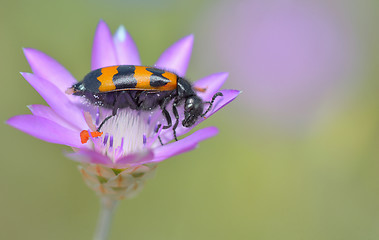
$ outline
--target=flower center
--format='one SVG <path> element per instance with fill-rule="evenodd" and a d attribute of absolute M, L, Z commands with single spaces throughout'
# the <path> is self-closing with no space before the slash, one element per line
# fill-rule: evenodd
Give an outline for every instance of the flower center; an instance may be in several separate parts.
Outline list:
<path fill-rule="evenodd" d="M 109 156 L 114 160 L 122 156 L 125 156 L 129 154 L 142 151 L 144 148 L 149 147 L 157 140 L 159 132 L 158 125 L 158 120 L 152 116 L 152 113 L 148 112 L 144 112 L 127 109 L 118 109 L 117 114 L 105 122 L 101 129 L 102 134 L 101 138 L 96 138 L 95 149 Z"/>

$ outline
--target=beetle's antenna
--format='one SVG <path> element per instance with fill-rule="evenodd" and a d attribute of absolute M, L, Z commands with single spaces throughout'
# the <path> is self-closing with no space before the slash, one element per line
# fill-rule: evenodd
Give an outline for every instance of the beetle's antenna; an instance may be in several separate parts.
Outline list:
<path fill-rule="evenodd" d="M 217 92 L 217 93 L 213 95 L 211 102 L 209 102 L 210 104 L 208 108 L 201 116 L 202 117 L 203 117 L 210 111 L 215 100 L 218 96 L 222 96 L 224 95 L 220 92 Z"/>

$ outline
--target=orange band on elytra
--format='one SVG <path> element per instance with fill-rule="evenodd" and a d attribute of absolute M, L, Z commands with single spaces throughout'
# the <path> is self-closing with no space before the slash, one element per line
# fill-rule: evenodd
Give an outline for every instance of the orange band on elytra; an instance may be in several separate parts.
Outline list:
<path fill-rule="evenodd" d="M 105 92 L 112 91 L 116 89 L 116 87 L 113 82 L 113 76 L 118 73 L 118 69 L 117 71 L 118 66 L 113 66 L 109 67 L 105 67 L 101 69 L 101 73 L 103 74 L 96 78 L 101 82 L 99 89 L 100 92 Z"/>

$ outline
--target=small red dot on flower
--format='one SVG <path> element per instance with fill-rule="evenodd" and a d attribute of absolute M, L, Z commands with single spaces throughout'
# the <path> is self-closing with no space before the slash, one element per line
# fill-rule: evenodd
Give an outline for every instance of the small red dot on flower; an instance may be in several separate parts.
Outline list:
<path fill-rule="evenodd" d="M 90 136 L 89 137 L 89 132 L 86 130 L 84 130 L 80 132 L 81 143 L 84 144 L 88 141 Z M 91 136 L 94 137 L 98 137 L 102 135 L 104 133 L 102 132 L 94 131 L 96 132 L 91 132 Z"/>

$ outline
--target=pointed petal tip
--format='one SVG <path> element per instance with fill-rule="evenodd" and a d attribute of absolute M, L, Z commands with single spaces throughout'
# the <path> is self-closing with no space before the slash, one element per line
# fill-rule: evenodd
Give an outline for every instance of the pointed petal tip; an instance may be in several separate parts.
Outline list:
<path fill-rule="evenodd" d="M 97 30 L 101 29 L 106 28 L 108 31 L 109 29 L 108 25 L 104 20 L 100 19 L 97 25 L 96 30 Z"/>
<path fill-rule="evenodd" d="M 34 74 L 39 76 L 39 77 L 47 80 L 53 84 L 61 90 L 65 90 L 69 86 L 70 86 L 76 82 L 76 80 L 67 69 L 66 69 L 57 61 L 45 53 L 36 49 L 30 48 L 23 48 L 24 55 L 28 62 L 33 73 Z M 21 75 L 25 76 L 22 72 Z"/>
<path fill-rule="evenodd" d="M 24 53 L 24 55 L 26 55 L 33 51 L 38 51 L 35 49 L 31 48 L 27 48 L 23 47 L 22 49 Z"/>
<path fill-rule="evenodd" d="M 226 91 L 232 94 L 240 95 L 239 94 L 243 92 L 241 90 L 231 89 L 224 89 L 221 91 Z"/>
<path fill-rule="evenodd" d="M 188 35 L 182 38 L 182 40 L 187 40 L 185 41 L 193 42 L 194 40 L 194 34 L 189 34 L 191 35 Z"/>
<path fill-rule="evenodd" d="M 118 65 L 117 60 L 116 54 L 116 50 L 114 45 L 113 38 L 112 34 L 108 26 L 104 21 L 100 20 L 97 26 L 95 31 L 92 49 L 92 55 L 91 68 L 92 70 L 108 66 Z"/>
<path fill-rule="evenodd" d="M 234 100 L 238 95 L 242 93 L 243 92 L 239 90 L 229 89 L 225 89 L 220 92 L 224 92 L 224 95 L 230 96 L 228 97 L 230 98 L 228 102 L 228 103 Z"/>
<path fill-rule="evenodd" d="M 213 126 L 206 128 L 207 130 L 210 134 L 210 135 L 214 136 L 218 134 L 219 133 L 219 129 L 216 127 Z"/>
<path fill-rule="evenodd" d="M 222 75 L 229 76 L 229 72 L 217 72 L 213 74 Z"/>
<path fill-rule="evenodd" d="M 113 36 L 114 46 L 115 44 L 117 58 L 118 60 L 118 64 L 125 65 L 141 65 L 138 49 L 132 37 L 123 25 L 120 25 Z"/>
<path fill-rule="evenodd" d="M 33 116 L 31 115 L 18 115 L 14 116 L 10 118 L 5 121 L 5 124 L 9 125 L 15 128 L 17 128 L 17 127 L 24 116 Z"/>
<path fill-rule="evenodd" d="M 37 81 L 36 78 L 37 78 L 35 74 L 26 72 L 20 72 L 21 76 L 28 82 L 30 83 L 28 84 L 32 84 L 32 83 Z"/>
<path fill-rule="evenodd" d="M 189 49 L 190 48 L 192 51 L 192 47 L 194 42 L 194 36 L 195 35 L 191 34 L 189 35 L 188 35 L 180 39 L 177 43 L 180 43 L 184 45 L 184 46 L 187 45 Z"/>
<path fill-rule="evenodd" d="M 98 26 L 101 24 L 105 24 L 106 26 L 106 22 L 102 19 L 99 19 Z"/>
<path fill-rule="evenodd" d="M 173 71 L 180 76 L 185 76 L 191 56 L 192 52 L 194 37 L 193 33 L 180 39 L 173 44 L 163 52 L 155 64 L 156 67 L 165 69 Z"/>
<path fill-rule="evenodd" d="M 22 48 L 24 54 L 28 61 L 32 60 L 39 56 L 46 57 L 48 57 L 47 54 L 46 54 L 43 52 L 34 48 Z"/>
<path fill-rule="evenodd" d="M 207 77 L 212 76 L 216 76 L 221 78 L 225 78 L 229 77 L 229 72 L 217 72 L 212 74 L 207 76 Z"/>
<path fill-rule="evenodd" d="M 42 140 L 48 142 L 70 146 L 75 147 L 80 147 L 81 145 L 79 140 L 77 136 L 77 132 L 62 126 L 57 123 L 46 118 L 32 115 L 18 115 L 13 117 L 12 117 L 6 121 L 6 125 L 7 124 L 27 134 Z"/>
<path fill-rule="evenodd" d="M 12 120 L 17 116 L 14 116 L 6 120 L 5 121 L 4 123 L 13 127 L 11 121 L 12 123 Z"/>
<path fill-rule="evenodd" d="M 40 53 L 39 52 L 39 51 L 35 49 L 31 48 L 22 48 L 23 52 L 25 57 L 29 63 L 34 61 L 32 60 L 34 59 L 33 56 Z"/>
<path fill-rule="evenodd" d="M 127 32 L 125 26 L 121 24 L 121 26 L 120 24 L 117 30 L 118 31 L 123 31 Z"/>
<path fill-rule="evenodd" d="M 26 77 L 24 76 L 29 76 L 34 75 L 32 73 L 24 72 L 18 72 L 22 75 L 20 76 Z"/>
<path fill-rule="evenodd" d="M 122 25 L 120 25 L 116 31 L 116 33 L 114 35 L 115 39 L 120 42 L 124 42 L 126 40 L 128 33 L 124 26 Z"/>
<path fill-rule="evenodd" d="M 9 125 L 17 129 L 18 129 L 18 127 L 23 120 L 24 116 L 33 116 L 32 115 L 27 115 L 29 114 L 25 115 L 17 115 L 10 118 L 5 121 L 5 124 Z"/>
<path fill-rule="evenodd" d="M 30 116 L 28 115 L 15 115 L 17 116 L 13 116 L 5 121 L 5 124 L 9 125 L 15 128 L 17 128 L 17 127 L 19 124 L 21 118 L 22 120 L 23 116 Z"/>
<path fill-rule="evenodd" d="M 212 77 L 212 75 L 217 77 L 221 79 L 223 79 L 223 84 L 229 76 L 229 72 L 217 72 L 219 73 L 215 73 L 211 75 Z"/>
<path fill-rule="evenodd" d="M 229 72 L 221 72 L 217 74 L 219 74 L 219 75 L 224 77 L 227 78 L 229 77 Z"/>
<path fill-rule="evenodd" d="M 108 26 L 105 21 L 101 20 L 99 20 L 98 24 L 97 24 L 95 32 L 95 37 L 96 35 L 100 30 L 104 31 L 105 30 L 110 31 L 108 27 Z"/>

